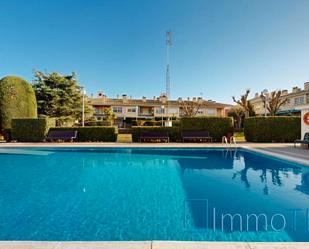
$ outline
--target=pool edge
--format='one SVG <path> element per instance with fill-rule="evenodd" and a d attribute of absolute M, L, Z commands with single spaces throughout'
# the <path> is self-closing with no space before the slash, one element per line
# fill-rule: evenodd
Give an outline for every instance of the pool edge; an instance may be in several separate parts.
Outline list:
<path fill-rule="evenodd" d="M 234 249 L 305 249 L 309 247 L 309 242 L 199 242 L 177 241 L 124 241 L 86 242 L 66 242 L 32 241 L 0 241 L 0 248 L 7 249 L 5 248 L 16 249 L 112 249 L 122 249 L 126 248 L 135 249 L 170 249 L 174 248 L 189 249 L 195 248 L 200 249 L 227 249 L 225 248 Z"/>

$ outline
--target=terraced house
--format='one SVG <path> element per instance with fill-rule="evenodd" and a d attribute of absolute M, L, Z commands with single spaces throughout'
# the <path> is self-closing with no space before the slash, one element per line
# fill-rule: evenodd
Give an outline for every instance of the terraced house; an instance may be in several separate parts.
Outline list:
<path fill-rule="evenodd" d="M 94 108 L 95 112 L 94 116 L 98 119 L 104 117 L 104 109 L 110 108 L 117 118 L 117 121 L 124 121 L 127 119 L 142 119 L 165 118 L 178 118 L 185 115 L 184 104 L 184 101 L 189 108 L 193 106 L 196 110 L 196 116 L 217 116 L 221 117 L 227 115 L 227 111 L 231 106 L 227 104 L 220 103 L 210 100 L 205 100 L 201 98 L 184 99 L 180 98 L 176 100 L 168 100 L 166 96 L 162 93 L 159 97 L 155 97 L 152 99 L 147 99 L 145 96 L 141 99 L 133 99 L 125 94 L 120 97 L 114 98 L 108 98 L 104 93 L 100 92 L 95 98 L 90 98 L 90 103 Z"/>
<path fill-rule="evenodd" d="M 305 82 L 304 84 L 304 88 L 302 89 L 298 87 L 293 87 L 292 91 L 290 93 L 288 90 L 284 90 L 283 89 L 281 98 L 283 99 L 287 99 L 287 101 L 280 109 L 277 113 L 277 115 L 300 115 L 302 107 L 309 104 L 309 82 Z M 266 111 L 262 100 L 259 93 L 256 93 L 254 98 L 250 99 L 250 101 L 253 105 L 256 113 L 258 115 L 264 115 Z"/>

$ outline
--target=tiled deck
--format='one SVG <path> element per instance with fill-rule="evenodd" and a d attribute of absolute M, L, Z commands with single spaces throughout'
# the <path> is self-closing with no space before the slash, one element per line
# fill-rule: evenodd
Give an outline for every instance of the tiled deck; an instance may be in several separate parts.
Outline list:
<path fill-rule="evenodd" d="M 235 242 L 185 242 L 163 241 L 126 242 L 31 242 L 9 241 L 7 242 L 0 242 L 0 249 L 112 249 L 169 249 L 173 248 L 178 249 L 309 249 L 309 243 L 257 243 Z M 132 147 L 180 148 L 185 147 L 198 148 L 217 147 L 225 148 L 222 144 L 216 143 L 209 144 L 177 143 L 160 144 L 154 143 L 127 143 L 129 144 L 119 143 L 0 143 L 0 148 L 17 147 Z M 294 148 L 292 144 L 249 143 L 242 143 L 237 145 L 240 147 L 278 157 L 284 159 L 296 162 L 309 166 L 309 150 L 302 148 Z"/>

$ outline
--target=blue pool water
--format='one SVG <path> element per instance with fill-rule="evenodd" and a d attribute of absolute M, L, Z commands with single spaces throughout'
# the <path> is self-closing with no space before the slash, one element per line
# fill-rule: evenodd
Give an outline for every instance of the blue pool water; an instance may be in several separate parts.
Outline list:
<path fill-rule="evenodd" d="M 0 240 L 59 240 L 63 241 L 146 240 L 269 241 L 309 241 L 309 168 L 268 157 L 244 150 L 230 151 L 219 149 L 176 149 L 124 148 L 116 149 L 104 148 L 100 149 L 46 148 L 29 149 L 25 148 L 0 149 Z"/>

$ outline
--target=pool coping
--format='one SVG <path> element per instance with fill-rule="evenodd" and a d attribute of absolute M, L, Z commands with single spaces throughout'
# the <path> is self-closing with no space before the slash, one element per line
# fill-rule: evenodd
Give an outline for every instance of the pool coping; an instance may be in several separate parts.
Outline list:
<path fill-rule="evenodd" d="M 247 146 L 239 146 L 239 148 L 242 148 L 246 150 L 262 154 L 273 157 L 288 161 L 294 163 L 300 164 L 305 166 L 309 166 L 309 161 L 301 158 L 297 158 L 287 155 L 274 152 L 268 151 L 264 149 L 251 147 Z"/>
<path fill-rule="evenodd" d="M 309 242 L 239 242 L 199 242 L 177 241 L 123 241 L 119 242 L 114 241 L 98 242 L 67 242 L 23 241 L 2 241 L 0 244 L 0 249 L 71 249 L 173 249 L 177 248 L 182 249 L 229 249 L 307 249 L 309 245 Z"/>
<path fill-rule="evenodd" d="M 0 249 L 112 249 L 122 249 L 126 248 L 133 249 L 169 249 L 173 248 L 188 249 L 223 249 L 227 248 L 232 249 L 305 249 L 309 248 L 309 242 L 233 242 L 231 241 L 225 242 L 193 241 L 100 241 L 92 242 L 84 241 L 76 242 L 59 241 L 55 242 L 49 241 L 0 241 Z M 54 143 L 15 143 L 5 144 L 0 143 L 0 148 L 17 147 L 15 148 L 26 147 L 77 147 L 120 148 L 192 148 L 239 148 L 292 162 L 306 166 L 309 166 L 309 161 L 304 159 L 293 157 L 289 155 L 282 154 L 266 150 L 257 146 L 245 144 L 238 144 L 237 147 L 228 147 L 219 143 L 213 144 L 162 144 L 144 144 L 132 143 L 128 144 L 124 143 L 74 143 L 60 143 L 62 144 Z"/>

